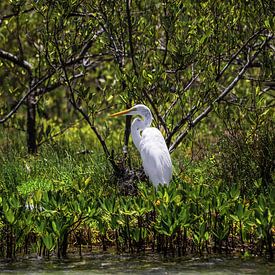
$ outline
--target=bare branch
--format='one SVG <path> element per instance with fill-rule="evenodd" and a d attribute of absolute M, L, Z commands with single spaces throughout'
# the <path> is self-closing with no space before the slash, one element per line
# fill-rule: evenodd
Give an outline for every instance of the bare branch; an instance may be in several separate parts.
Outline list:
<path fill-rule="evenodd" d="M 181 128 L 187 121 L 190 121 L 191 117 L 195 114 L 198 109 L 198 107 L 197 106 L 193 106 L 188 114 L 181 119 L 170 133 L 167 137 L 166 140 L 167 146 L 169 146 L 171 142 L 172 138 Z"/>
<path fill-rule="evenodd" d="M 219 103 L 236 85 L 243 76 L 252 63 L 267 44 L 272 38 L 272 36 L 268 36 L 262 43 L 259 48 L 254 54 L 247 62 L 242 68 L 238 74 L 235 78 L 223 91 L 202 113 L 191 122 L 190 122 L 188 126 L 176 139 L 169 149 L 170 152 L 173 152 L 183 139 L 188 133 L 190 129 L 194 128 L 197 124 L 209 114 L 213 109 L 214 104 Z"/>
<path fill-rule="evenodd" d="M 162 117 L 158 111 L 158 109 L 154 102 L 151 98 L 147 92 L 148 91 L 143 90 L 143 94 L 144 94 L 146 98 L 149 102 L 152 107 L 153 110 L 164 129 L 166 134 L 167 136 L 169 132 L 169 131 L 163 117 Z M 156 86 L 154 86 L 150 89 L 152 90 L 156 88 Z"/>
<path fill-rule="evenodd" d="M 169 113 L 174 107 L 177 103 L 180 98 L 181 97 L 177 97 L 168 108 L 165 113 L 164 118 L 166 118 Z M 194 77 L 193 77 L 185 87 L 183 90 L 183 92 L 185 92 L 191 87 L 194 82 L 198 77 L 200 73 L 199 73 Z"/>
<path fill-rule="evenodd" d="M 18 102 L 12 110 L 0 120 L 0 124 L 5 122 L 6 121 L 16 113 L 19 108 L 24 102 L 26 98 L 44 82 L 54 75 L 55 73 L 61 69 L 61 66 L 54 68 L 53 66 L 49 73 L 35 83 Z M 0 50 L 0 58 L 3 58 L 12 62 L 17 65 L 24 68 L 29 71 L 29 69 L 31 74 L 32 66 L 26 61 L 20 61 L 19 58 L 10 53 Z M 58 81 L 47 87 L 37 90 L 36 95 L 37 96 L 42 95 L 49 92 L 54 90 L 63 84 L 62 83 L 61 81 Z M 84 58 L 86 56 L 82 56 L 74 59 L 73 58 L 66 62 L 64 64 L 65 67 L 71 66 L 78 63 L 78 62 Z M 79 74 L 74 76 L 71 80 L 79 78 L 83 76 L 85 76 L 81 73 Z"/>
<path fill-rule="evenodd" d="M 56 133 L 50 136 L 43 140 L 38 144 L 37 145 L 38 147 L 49 141 L 54 139 L 56 137 L 61 135 L 67 131 L 69 129 L 73 127 L 78 124 L 78 123 L 84 119 L 85 118 L 82 118 L 78 120 L 73 123 L 70 124 L 66 126 Z"/>
<path fill-rule="evenodd" d="M 51 77 L 55 72 L 56 71 L 51 71 L 50 73 L 46 75 L 33 85 L 27 92 L 18 102 L 14 108 L 6 115 L 1 119 L 0 118 L 0 123 L 4 123 L 6 121 L 13 115 L 14 115 L 25 100 L 31 93 L 45 81 Z"/>
<path fill-rule="evenodd" d="M 232 56 L 225 66 L 223 68 L 218 74 L 216 78 L 216 81 L 220 79 L 223 74 L 231 64 L 243 50 L 248 44 L 249 42 L 262 33 L 265 29 L 260 29 L 260 30 L 253 34 L 240 48 L 236 53 L 232 55 Z M 252 63 L 249 64 L 249 65 L 250 66 Z"/>
<path fill-rule="evenodd" d="M 130 50 L 130 55 L 132 62 L 133 68 L 136 76 L 138 76 L 137 68 L 136 63 L 134 52 L 133 42 L 132 33 L 132 24 L 131 19 L 130 2 L 131 2 L 130 0 L 126 0 L 126 11 L 127 15 L 128 29 L 128 35 Z"/>
<path fill-rule="evenodd" d="M 72 58 L 65 62 L 66 67 L 67 66 L 70 66 L 75 64 L 81 61 L 85 58 L 85 55 L 92 46 L 96 38 L 104 32 L 104 30 L 102 29 L 95 34 L 85 43 L 80 52 L 77 56 Z"/>
<path fill-rule="evenodd" d="M 17 16 L 21 13 L 22 14 L 27 13 L 35 10 L 34 9 L 33 7 L 31 8 L 30 8 L 21 12 L 20 11 L 13 13 L 5 15 L 0 18 L 0 25 L 2 21 L 9 19 L 15 16 Z"/>
<path fill-rule="evenodd" d="M 79 57 L 84 57 L 84 56 L 87 52 L 92 46 L 94 41 L 95 41 L 96 38 L 103 33 L 104 33 L 104 30 L 102 29 L 100 29 L 97 33 L 92 36 L 82 48 L 82 49 L 79 54 Z"/>
<path fill-rule="evenodd" d="M 16 56 L 11 53 L 5 51 L 1 49 L 0 50 L 0 58 L 7 60 L 19 66 L 28 71 L 29 75 L 32 75 L 32 65 L 28 62 L 24 60 L 22 60 Z"/>
<path fill-rule="evenodd" d="M 100 134 L 97 129 L 92 123 L 90 119 L 88 114 L 80 107 L 78 105 L 76 101 L 72 85 L 71 86 L 71 81 L 68 75 L 65 62 L 63 61 L 61 52 L 59 46 L 58 40 L 56 36 L 56 34 L 54 34 L 55 45 L 56 47 L 59 58 L 60 63 L 65 77 L 65 81 L 66 81 L 68 86 L 71 98 L 70 97 L 70 102 L 75 109 L 80 113 L 89 125 L 92 130 L 95 134 L 99 141 L 102 147 L 107 158 L 111 163 L 115 171 L 119 173 L 121 171 L 120 170 L 111 155 L 104 140 Z"/>
<path fill-rule="evenodd" d="M 36 92 L 36 96 L 41 96 L 52 91 L 56 89 L 64 84 L 64 81 L 62 80 L 60 80 L 50 85 L 37 90 Z M 70 81 L 72 81 L 80 78 L 86 75 L 84 73 L 80 73 L 76 75 L 75 75 L 70 78 Z"/>

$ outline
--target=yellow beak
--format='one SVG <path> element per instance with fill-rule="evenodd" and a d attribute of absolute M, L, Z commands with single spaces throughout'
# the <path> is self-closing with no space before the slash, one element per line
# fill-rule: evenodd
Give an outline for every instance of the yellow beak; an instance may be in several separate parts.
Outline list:
<path fill-rule="evenodd" d="M 126 109 L 128 110 L 121 111 L 110 115 L 110 117 L 114 117 L 124 115 L 130 112 L 132 109 Z"/>

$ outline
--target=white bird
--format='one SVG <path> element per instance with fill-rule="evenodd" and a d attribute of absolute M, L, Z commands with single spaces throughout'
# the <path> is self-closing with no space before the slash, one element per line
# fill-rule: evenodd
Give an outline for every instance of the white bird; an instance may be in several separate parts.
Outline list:
<path fill-rule="evenodd" d="M 131 108 L 111 115 L 113 117 L 123 115 L 139 115 L 144 119 L 135 118 L 131 126 L 131 133 L 133 141 L 141 156 L 145 173 L 156 187 L 160 184 L 169 184 L 172 177 L 172 164 L 170 156 L 169 151 L 165 142 L 164 138 L 161 133 L 157 128 L 150 127 L 152 120 L 152 116 L 151 112 L 149 108 L 142 104 L 138 104 Z"/>

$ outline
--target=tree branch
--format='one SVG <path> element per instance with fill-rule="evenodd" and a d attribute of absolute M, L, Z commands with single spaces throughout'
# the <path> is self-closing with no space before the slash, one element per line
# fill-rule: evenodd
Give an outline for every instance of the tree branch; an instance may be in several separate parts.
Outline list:
<path fill-rule="evenodd" d="M 243 50 L 248 44 L 248 43 L 256 37 L 266 29 L 260 29 L 260 30 L 253 34 L 239 49 L 236 53 L 232 55 L 232 56 L 225 66 L 223 68 L 218 74 L 215 80 L 218 81 L 221 77 L 223 74 L 231 64 Z M 250 62 L 249 67 L 251 64 Z"/>
<path fill-rule="evenodd" d="M 52 91 L 56 89 L 64 84 L 63 82 L 65 81 L 62 80 L 60 80 L 50 85 L 37 90 L 36 95 L 37 96 L 41 96 Z M 70 78 L 70 81 L 72 81 L 80 78 L 86 75 L 84 73 L 80 73 L 76 75 L 75 75 Z"/>
<path fill-rule="evenodd" d="M 24 102 L 27 97 L 35 90 L 45 81 L 54 75 L 57 71 L 61 69 L 61 66 L 54 68 L 53 66 L 49 73 L 36 82 L 27 92 L 18 102 L 12 110 L 1 119 L 0 120 L 0 124 L 4 123 L 5 122 L 16 113 L 19 108 Z M 0 58 L 2 58 L 6 60 L 8 60 L 21 67 L 27 70 L 31 75 L 32 65 L 30 64 L 26 61 L 20 61 L 19 58 L 10 53 L 4 51 L 0 49 Z M 55 89 L 62 85 L 62 81 L 57 81 L 59 82 L 54 83 L 48 87 L 45 87 L 40 89 L 36 92 L 36 96 L 42 95 Z M 76 58 L 72 58 L 68 61 L 64 62 L 64 66 L 66 67 L 71 66 L 78 63 L 81 60 L 83 60 L 84 56 Z M 74 79 L 79 78 L 83 76 L 81 73 L 71 78 Z"/>
<path fill-rule="evenodd" d="M 27 13 L 35 10 L 34 9 L 33 7 L 31 8 L 30 8 L 21 12 L 20 11 L 6 15 L 2 16 L 0 19 L 0 25 L 2 21 L 9 19 L 15 16 L 17 16 L 21 13 L 22 14 Z"/>
<path fill-rule="evenodd" d="M 73 123 L 70 124 L 66 126 L 62 129 L 56 133 L 50 136 L 43 140 L 38 144 L 37 145 L 38 147 L 49 141 L 54 139 L 56 137 L 61 135 L 67 131 L 69 129 L 73 127 L 85 118 L 82 118 L 78 120 Z"/>
<path fill-rule="evenodd" d="M 107 158 L 111 163 L 115 171 L 115 172 L 119 173 L 121 171 L 120 170 L 111 155 L 104 140 L 100 134 L 97 129 L 92 123 L 88 115 L 84 112 L 82 108 L 78 106 L 78 105 L 75 98 L 73 88 L 71 84 L 71 82 L 68 75 L 65 62 L 63 60 L 61 52 L 59 46 L 58 40 L 56 36 L 56 33 L 54 33 L 55 46 L 56 46 L 57 51 L 59 59 L 61 66 L 61 70 L 62 68 L 65 77 L 65 81 L 66 81 L 68 86 L 71 98 L 69 100 L 72 105 L 83 117 L 89 125 L 92 130 L 95 134 L 99 141 L 102 147 Z"/>
<path fill-rule="evenodd" d="M 104 30 L 102 29 L 95 34 L 85 43 L 80 52 L 76 57 L 72 58 L 65 62 L 66 67 L 67 66 L 70 66 L 77 63 L 85 58 L 85 55 L 92 46 L 96 38 L 104 32 Z"/>
<path fill-rule="evenodd" d="M 130 49 L 130 55 L 132 62 L 134 71 L 136 76 L 138 76 L 137 68 L 136 63 L 134 52 L 133 42 L 132 33 L 132 24 L 131 19 L 130 4 L 130 0 L 126 0 L 126 10 L 128 26 L 128 37 Z"/>
<path fill-rule="evenodd" d="M 272 38 L 272 36 L 268 36 L 262 43 L 259 48 L 254 54 L 247 62 L 242 68 L 238 74 L 235 78 L 223 91 L 202 113 L 192 121 L 190 122 L 188 126 L 176 139 L 169 149 L 170 152 L 173 152 L 181 142 L 186 135 L 188 134 L 189 130 L 193 128 L 210 113 L 213 109 L 214 104 L 219 103 L 236 85 L 243 76 L 252 63 L 267 44 Z"/>
<path fill-rule="evenodd" d="M 22 60 L 16 56 L 11 53 L 5 51 L 1 49 L 0 50 L 0 58 L 7 60 L 17 65 L 26 70 L 30 74 L 28 75 L 32 75 L 32 65 L 28 62 L 24 60 Z"/>
<path fill-rule="evenodd" d="M 166 143 L 169 148 L 173 135 L 174 136 L 175 132 L 176 134 L 184 124 L 191 119 L 191 117 L 195 114 L 198 109 L 198 107 L 197 106 L 193 106 L 189 113 L 181 119 L 170 133 L 167 137 L 166 139 Z"/>
<path fill-rule="evenodd" d="M 180 98 L 181 97 L 177 97 L 168 108 L 165 113 L 164 118 L 166 118 L 169 113 L 174 107 L 177 103 Z M 198 77 L 200 73 L 199 73 L 194 77 L 192 78 L 184 88 L 183 90 L 183 94 L 185 92 L 191 87 L 194 82 Z"/>
<path fill-rule="evenodd" d="M 162 117 L 158 111 L 158 109 L 155 104 L 154 102 L 149 95 L 145 90 L 143 90 L 143 94 L 144 94 L 146 98 L 149 102 L 152 107 L 153 110 L 157 117 L 160 122 L 160 123 L 163 127 L 166 134 L 167 136 L 169 132 L 169 131 L 163 117 Z M 150 89 L 152 90 L 156 88 L 156 86 L 154 86 Z"/>
<path fill-rule="evenodd" d="M 54 70 L 48 74 L 46 75 L 33 85 L 28 91 L 18 102 L 14 108 L 6 115 L 1 119 L 0 118 L 0 123 L 4 123 L 6 121 L 13 115 L 14 115 L 19 108 L 28 96 L 38 87 L 45 81 L 51 77 L 55 72 Z"/>
<path fill-rule="evenodd" d="M 230 59 L 216 77 L 214 81 L 218 81 L 229 67 L 232 63 L 243 50 L 253 39 L 259 35 L 265 30 L 263 28 L 255 33 L 240 47 L 236 53 L 234 53 Z M 190 120 L 190 119 L 198 109 L 198 106 L 193 106 L 189 113 L 179 121 L 172 131 L 169 134 L 166 139 L 166 141 L 168 145 L 169 146 L 173 136 L 175 135 L 186 122 L 186 121 Z M 191 79 L 191 80 L 184 89 L 184 91 L 188 90 L 193 83 L 198 77 L 200 73 L 198 73 L 195 77 Z M 168 109 L 165 114 L 165 118 L 166 117 L 170 110 L 175 106 L 178 101 L 180 97 L 178 97 L 171 105 Z M 247 66 L 249 67 L 251 66 L 252 62 Z"/>

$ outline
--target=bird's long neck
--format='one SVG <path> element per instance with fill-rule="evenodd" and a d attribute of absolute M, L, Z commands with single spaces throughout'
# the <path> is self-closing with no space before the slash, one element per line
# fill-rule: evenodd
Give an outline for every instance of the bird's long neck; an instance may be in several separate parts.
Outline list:
<path fill-rule="evenodd" d="M 145 127 L 150 127 L 150 126 L 152 122 L 152 115 L 150 111 L 148 109 L 148 111 L 143 114 L 142 113 L 143 121 L 143 125 L 144 125 L 143 129 L 147 128 Z"/>
<path fill-rule="evenodd" d="M 133 141 L 137 149 L 140 151 L 140 147 L 141 135 L 141 130 L 137 128 L 138 121 L 135 120 L 132 124 L 131 127 L 131 133 Z"/>
<path fill-rule="evenodd" d="M 133 141 L 137 149 L 140 151 L 141 133 L 141 131 L 150 126 L 152 122 L 152 116 L 150 111 L 149 111 L 142 114 L 141 115 L 143 118 L 143 120 L 142 120 L 138 118 L 134 119 L 134 120 L 131 126 L 131 132 Z"/>

